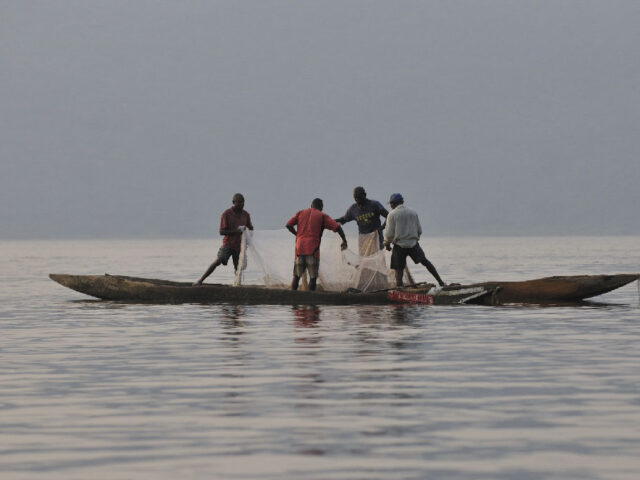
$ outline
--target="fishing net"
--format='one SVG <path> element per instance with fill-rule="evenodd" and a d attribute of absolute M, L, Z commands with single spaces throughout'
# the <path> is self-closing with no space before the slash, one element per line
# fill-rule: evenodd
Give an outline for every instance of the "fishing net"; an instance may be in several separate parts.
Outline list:
<path fill-rule="evenodd" d="M 386 289 L 393 285 L 394 279 L 393 273 L 387 265 L 389 264 L 386 257 L 385 250 L 380 249 L 379 237 L 377 231 L 370 234 L 358 234 L 358 254 L 349 249 L 340 252 L 341 256 L 342 264 L 347 266 L 350 274 L 348 288 L 353 288 L 365 292 Z"/>
<path fill-rule="evenodd" d="M 367 292 L 391 288 L 395 283 L 394 273 L 389 268 L 390 253 L 380 248 L 378 233 L 359 235 L 357 239 L 349 238 L 349 249 L 342 251 L 340 247 L 341 241 L 339 236 L 329 231 L 325 231 L 320 248 L 320 264 L 318 280 L 319 289 L 327 291 L 343 291 L 351 289 Z M 243 234 L 240 261 L 234 284 L 261 284 L 275 288 L 287 288 L 291 282 L 293 271 L 295 244 L 295 238 L 288 230 L 266 231 L 247 231 Z M 353 251 L 353 245 L 357 245 L 357 252 Z M 413 282 L 409 275 L 408 283 Z M 302 279 L 303 289 L 306 282 Z"/>

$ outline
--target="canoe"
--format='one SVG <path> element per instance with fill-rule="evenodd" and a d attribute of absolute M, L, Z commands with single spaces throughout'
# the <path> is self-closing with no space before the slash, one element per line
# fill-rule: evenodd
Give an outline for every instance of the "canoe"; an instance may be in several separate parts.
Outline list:
<path fill-rule="evenodd" d="M 569 276 L 557 276 L 525 281 L 495 282 L 486 282 L 482 284 L 488 288 L 492 286 L 498 287 L 493 299 L 494 304 L 519 303 L 559 303 L 580 301 L 607 293 L 639 279 L 640 274 L 616 274 L 614 275 L 591 275 Z"/>
<path fill-rule="evenodd" d="M 603 294 L 638 280 L 640 274 L 557 276 L 525 281 L 488 282 L 466 285 L 453 284 L 442 288 L 436 288 L 430 284 L 365 293 L 356 291 L 336 292 L 293 290 L 250 285 L 236 286 L 217 284 L 204 284 L 196 287 L 189 283 L 115 275 L 84 275 L 50 274 L 51 279 L 64 286 L 84 294 L 105 300 L 145 303 L 219 303 L 252 304 L 339 305 L 413 303 L 442 305 L 469 304 L 498 305 L 512 303 L 572 303 Z"/>
<path fill-rule="evenodd" d="M 345 292 L 307 291 L 248 285 L 234 286 L 219 284 L 205 284 L 196 287 L 190 283 L 114 275 L 83 275 L 51 274 L 50 278 L 62 285 L 74 290 L 100 299 L 130 302 L 153 303 L 219 303 L 254 304 L 342 305 L 407 303 L 444 304 L 463 303 L 483 295 L 490 295 L 493 291 L 483 287 L 467 288 L 452 288 L 444 297 L 428 293 L 432 286 L 419 289 L 413 289 L 405 291 L 389 290 L 367 293 L 362 293 L 355 290 Z"/>

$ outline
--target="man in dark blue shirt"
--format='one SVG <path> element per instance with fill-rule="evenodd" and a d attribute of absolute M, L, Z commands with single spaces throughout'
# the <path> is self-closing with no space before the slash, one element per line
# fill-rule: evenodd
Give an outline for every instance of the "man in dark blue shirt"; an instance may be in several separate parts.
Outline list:
<path fill-rule="evenodd" d="M 358 230 L 360 234 L 369 234 L 374 232 L 378 232 L 378 249 L 382 249 L 382 237 L 383 225 L 381 224 L 380 217 L 386 218 L 389 213 L 379 201 L 367 199 L 366 192 L 362 186 L 357 186 L 353 192 L 353 196 L 356 203 L 350 206 L 344 216 L 335 219 L 338 223 L 343 224 L 355 220 L 358 226 Z M 366 252 L 360 251 L 360 255 L 370 255 L 375 252 Z"/>

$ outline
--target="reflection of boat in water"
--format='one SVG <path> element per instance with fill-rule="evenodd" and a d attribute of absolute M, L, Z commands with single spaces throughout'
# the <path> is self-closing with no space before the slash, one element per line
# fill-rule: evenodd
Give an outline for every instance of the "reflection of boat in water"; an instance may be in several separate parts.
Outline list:
<path fill-rule="evenodd" d="M 374 292 L 363 293 L 356 291 L 339 292 L 317 291 L 294 291 L 287 289 L 248 285 L 240 286 L 209 284 L 194 286 L 190 283 L 112 275 L 84 275 L 50 274 L 51 279 L 73 290 L 105 300 L 145 303 L 201 303 L 341 305 L 411 303 L 426 304 L 473 304 L 496 305 L 508 303 L 559 303 L 576 302 L 606 293 L 639 279 L 640 274 L 557 276 L 525 281 L 489 282 L 465 285 L 450 285 L 443 288 L 436 288 L 429 284 Z"/>

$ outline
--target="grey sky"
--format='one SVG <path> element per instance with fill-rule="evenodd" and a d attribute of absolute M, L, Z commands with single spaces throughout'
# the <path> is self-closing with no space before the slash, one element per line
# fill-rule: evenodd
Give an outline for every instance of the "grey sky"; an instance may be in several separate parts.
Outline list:
<path fill-rule="evenodd" d="M 370 197 L 386 202 L 391 192 L 403 192 L 407 204 L 419 212 L 426 235 L 483 234 L 639 234 L 640 176 L 640 2 L 634 1 L 141 1 L 56 1 L 0 0 L 0 238 L 104 237 L 109 236 L 214 236 L 221 211 L 229 206 L 233 192 L 244 192 L 256 228 L 280 228 L 296 210 L 307 207 L 315 195 L 325 199 L 325 212 L 338 217 L 351 203 L 353 186 L 364 185 Z"/>

